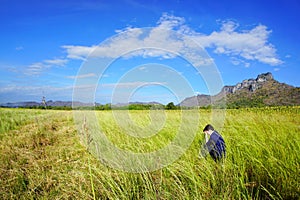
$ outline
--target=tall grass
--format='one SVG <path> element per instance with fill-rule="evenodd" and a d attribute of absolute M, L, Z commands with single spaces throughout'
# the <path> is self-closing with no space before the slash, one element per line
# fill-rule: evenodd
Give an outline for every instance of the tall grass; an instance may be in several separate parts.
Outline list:
<path fill-rule="evenodd" d="M 211 123 L 211 113 L 206 110 L 201 110 L 197 134 L 190 147 L 177 161 L 163 168 L 152 172 L 136 173 L 130 173 L 111 168 L 100 162 L 97 158 L 87 151 L 89 143 L 81 142 L 73 122 L 72 112 L 66 111 L 38 111 L 11 109 L 0 109 L 1 124 L 0 151 L 0 199 L 154 199 L 299 199 L 300 195 L 299 162 L 300 138 L 299 133 L 300 107 L 286 108 L 279 108 L 227 110 L 224 126 L 217 124 L 215 128 L 219 130 L 224 137 L 227 147 L 227 157 L 224 164 L 215 163 L 211 158 L 202 159 L 198 157 L 200 145 L 204 139 L 201 131 L 206 123 Z M 181 111 L 167 111 L 161 120 L 165 119 L 165 123 L 147 128 L 152 123 L 148 111 L 131 111 L 130 116 L 134 124 L 121 126 L 116 121 L 111 111 L 96 111 L 101 129 L 111 142 L 120 148 L 137 152 L 150 152 L 161 148 L 174 139 L 181 122 Z M 149 131 L 159 130 L 157 134 L 144 138 L 138 138 L 127 135 L 128 131 L 137 131 L 141 129 Z M 183 126 L 190 126 L 186 120 Z"/>
<path fill-rule="evenodd" d="M 12 112 L 12 110 L 10 109 L 0 108 L 0 114 L 1 112 L 0 119 L 0 138 L 4 136 L 4 134 L 11 130 L 16 129 L 25 124 L 31 122 L 35 119 L 34 118 L 42 114 L 43 112 L 40 110 L 32 110 L 22 109 L 18 109 L 17 108 L 18 112 Z"/>

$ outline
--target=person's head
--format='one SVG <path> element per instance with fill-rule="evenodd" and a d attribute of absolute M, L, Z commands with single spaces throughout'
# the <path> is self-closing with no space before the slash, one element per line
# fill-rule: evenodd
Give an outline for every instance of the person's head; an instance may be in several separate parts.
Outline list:
<path fill-rule="evenodd" d="M 203 130 L 203 133 L 210 134 L 214 131 L 214 129 L 212 125 L 208 124 L 207 124 Z"/>

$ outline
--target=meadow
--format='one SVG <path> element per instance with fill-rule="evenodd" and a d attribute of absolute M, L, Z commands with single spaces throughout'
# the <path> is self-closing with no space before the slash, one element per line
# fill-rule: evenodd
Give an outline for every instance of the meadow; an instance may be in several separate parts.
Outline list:
<path fill-rule="evenodd" d="M 272 108 L 227 109 L 223 124 L 216 124 L 215 129 L 219 129 L 225 140 L 227 148 L 227 156 L 224 163 L 215 163 L 210 157 L 204 158 L 199 158 L 199 149 L 204 138 L 201 130 L 207 123 L 211 123 L 211 110 L 188 111 L 199 112 L 196 134 L 189 148 L 174 162 L 162 168 L 141 173 L 132 173 L 112 168 L 101 162 L 97 157 L 94 146 L 95 140 L 83 123 L 82 129 L 78 132 L 74 124 L 73 111 L 68 111 L 17 109 L 0 109 L 0 199 L 300 199 L 300 134 L 300 107 L 276 107 Z M 176 137 L 177 131 L 180 127 L 192 127 L 195 120 L 188 117 L 182 119 L 182 110 L 167 110 L 157 121 L 166 121 L 146 129 L 151 123 L 150 111 L 142 110 L 132 110 L 129 118 L 135 123 L 127 125 L 126 117 L 121 122 L 116 122 L 115 113 L 111 111 L 96 111 L 97 119 L 102 131 L 111 142 L 120 148 L 136 152 L 151 152 L 161 148 L 170 143 Z M 148 137 L 142 138 L 133 137 L 127 134 L 137 132 L 141 129 L 149 131 Z M 119 116 L 128 111 L 117 111 Z M 156 135 L 149 135 L 154 130 L 158 131 Z"/>

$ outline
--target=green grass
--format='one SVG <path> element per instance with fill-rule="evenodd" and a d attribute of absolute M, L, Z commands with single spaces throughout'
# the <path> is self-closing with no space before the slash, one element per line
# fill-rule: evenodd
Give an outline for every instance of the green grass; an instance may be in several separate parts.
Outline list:
<path fill-rule="evenodd" d="M 223 165 L 217 164 L 210 158 L 204 159 L 198 158 L 199 146 L 203 139 L 201 131 L 206 123 L 210 123 L 211 113 L 207 110 L 201 110 L 197 134 L 189 149 L 177 160 L 170 165 L 152 172 L 136 173 L 130 173 L 111 168 L 103 164 L 87 151 L 92 142 L 88 142 L 85 136 L 79 135 L 74 124 L 72 111 L 57 111 L 14 109 L 0 109 L 0 199 L 300 199 L 300 180 L 299 176 L 300 168 L 299 148 L 300 140 L 300 107 L 287 108 L 279 107 L 276 108 L 227 110 L 224 127 L 217 123 L 216 127 L 224 137 L 227 147 L 227 159 Z M 164 124 L 156 123 L 151 127 L 151 118 L 148 111 L 130 111 L 130 117 L 134 124 L 128 124 L 123 119 L 121 126 L 116 121 L 111 111 L 97 111 L 97 115 L 101 129 L 112 143 L 120 148 L 136 152 L 150 152 L 162 148 L 173 140 L 181 123 L 182 113 L 178 111 L 166 111 L 164 115 L 159 115 L 159 120 L 166 120 Z M 159 130 L 157 134 L 146 138 L 135 138 L 125 133 L 136 133 L 141 130 L 152 131 Z M 191 126 L 192 120 L 188 116 L 183 124 L 184 128 Z M 127 111 L 116 111 L 123 113 Z"/>

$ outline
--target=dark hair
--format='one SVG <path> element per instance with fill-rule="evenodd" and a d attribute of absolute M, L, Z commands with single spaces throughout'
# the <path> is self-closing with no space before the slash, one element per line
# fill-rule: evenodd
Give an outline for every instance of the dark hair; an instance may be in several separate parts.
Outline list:
<path fill-rule="evenodd" d="M 207 124 L 203 130 L 203 132 L 206 131 L 210 130 L 214 131 L 214 129 L 212 125 L 208 124 Z"/>

